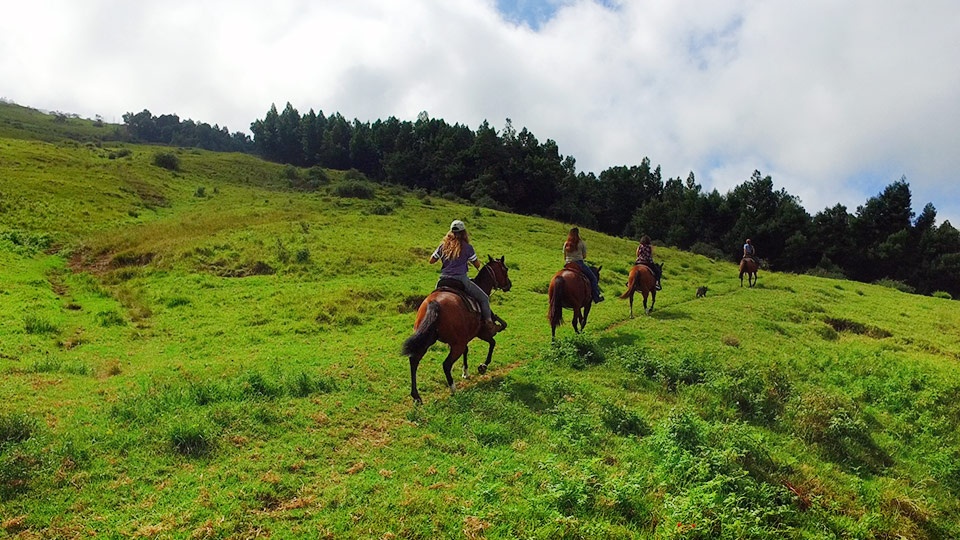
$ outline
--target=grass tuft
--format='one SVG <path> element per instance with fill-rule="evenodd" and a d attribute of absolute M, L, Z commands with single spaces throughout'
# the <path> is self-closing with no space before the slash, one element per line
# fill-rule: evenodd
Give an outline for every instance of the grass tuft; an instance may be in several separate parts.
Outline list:
<path fill-rule="evenodd" d="M 213 454 L 217 446 L 213 428 L 207 425 L 199 423 L 188 423 L 174 425 L 169 431 L 167 436 L 170 446 L 176 453 L 188 457 L 205 457 Z"/>
<path fill-rule="evenodd" d="M 40 316 L 27 314 L 23 319 L 25 332 L 29 334 L 58 334 L 60 330 L 56 325 L 47 319 Z"/>

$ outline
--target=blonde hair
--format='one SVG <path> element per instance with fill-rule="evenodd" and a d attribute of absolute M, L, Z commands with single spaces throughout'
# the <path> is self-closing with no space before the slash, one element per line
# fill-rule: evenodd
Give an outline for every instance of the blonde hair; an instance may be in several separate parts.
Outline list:
<path fill-rule="evenodd" d="M 570 231 L 564 245 L 564 252 L 571 252 L 575 250 L 579 245 L 581 241 L 579 234 L 579 230 L 576 226 L 570 230 Z"/>
<path fill-rule="evenodd" d="M 462 247 L 463 243 L 469 243 L 469 238 L 466 230 L 457 232 L 451 231 L 447 232 L 442 242 L 441 251 L 443 258 L 450 260 L 456 259 L 460 257 Z"/>

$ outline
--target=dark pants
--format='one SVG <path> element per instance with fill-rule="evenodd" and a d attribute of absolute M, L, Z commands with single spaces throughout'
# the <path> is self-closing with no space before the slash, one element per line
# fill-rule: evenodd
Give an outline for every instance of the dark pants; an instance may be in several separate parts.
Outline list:
<path fill-rule="evenodd" d="M 646 266 L 650 269 L 654 276 L 656 281 L 659 283 L 661 279 L 662 275 L 662 270 L 659 265 L 657 265 L 651 262 L 641 261 L 637 260 L 635 264 L 641 265 L 641 264 Z"/>
<path fill-rule="evenodd" d="M 584 261 L 580 260 L 581 261 L 575 261 L 586 275 L 590 281 L 593 293 L 593 297 L 594 301 L 598 300 L 600 296 L 600 292 L 598 278 L 596 274 L 590 269 Z"/>

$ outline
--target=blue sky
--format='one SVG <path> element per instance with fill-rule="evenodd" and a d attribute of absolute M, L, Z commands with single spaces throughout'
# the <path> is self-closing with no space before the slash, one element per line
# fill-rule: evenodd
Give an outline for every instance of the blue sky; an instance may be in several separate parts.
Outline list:
<path fill-rule="evenodd" d="M 35 0 L 5 5 L 0 24 L 0 97 L 24 105 L 120 122 L 123 114 L 147 109 L 244 131 L 274 103 L 281 108 L 288 102 L 304 113 L 311 108 L 367 122 L 392 116 L 413 121 L 420 112 L 475 128 L 485 120 L 500 130 L 509 117 L 516 128 L 528 127 L 540 141 L 556 140 L 562 154 L 576 157 L 578 170 L 597 173 L 612 166 L 637 165 L 646 156 L 669 178 L 694 174 L 704 188 L 727 192 L 759 170 L 800 200 L 811 214 L 841 202 L 851 211 L 903 176 L 910 184 L 916 213 L 932 201 L 940 218 L 960 227 L 960 152 L 955 151 L 960 135 L 960 4 L 954 0 L 764 2 L 756 0 L 458 0 L 401 2 L 393 0 L 274 0 L 140 0 Z"/>

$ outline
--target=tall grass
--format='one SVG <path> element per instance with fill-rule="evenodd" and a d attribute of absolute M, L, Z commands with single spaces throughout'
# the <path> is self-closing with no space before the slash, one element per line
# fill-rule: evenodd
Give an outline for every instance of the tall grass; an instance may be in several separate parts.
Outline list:
<path fill-rule="evenodd" d="M 562 263 L 558 247 L 569 225 L 454 203 L 441 195 L 380 188 L 339 191 L 345 185 L 369 186 L 354 172 L 292 170 L 244 156 L 181 150 L 176 174 L 152 164 L 158 149 L 132 145 L 121 159 L 101 147 L 2 139 L 0 192 L 12 198 L 0 218 L 0 229 L 51 242 L 44 249 L 17 249 L 32 242 L 0 240 L 0 315 L 11 324 L 0 325 L 0 482 L 5 534 L 42 537 L 75 536 L 77 530 L 102 536 L 412 538 L 697 538 L 874 537 L 945 538 L 960 536 L 957 471 L 960 393 L 958 315 L 951 301 L 903 294 L 891 287 L 762 272 L 760 288 L 740 289 L 734 266 L 664 247 L 658 253 L 669 269 L 654 314 L 630 319 L 625 303 L 612 300 L 593 306 L 587 331 L 577 336 L 565 325 L 552 342 L 546 317 L 546 284 Z M 492 308 L 510 324 L 497 340 L 488 374 L 476 373 L 489 348 L 482 340 L 470 343 L 466 381 L 455 364 L 456 392 L 451 396 L 440 367 L 447 350 L 439 344 L 428 352 L 418 371 L 423 407 L 410 403 L 408 365 L 398 346 L 412 331 L 416 308 L 436 282 L 438 268 L 426 262 L 453 218 L 465 219 L 481 259 L 504 256 L 514 287 L 491 295 Z M 584 230 L 609 297 L 624 287 L 634 242 Z M 695 289 L 704 284 L 711 294 L 696 300 Z"/>

